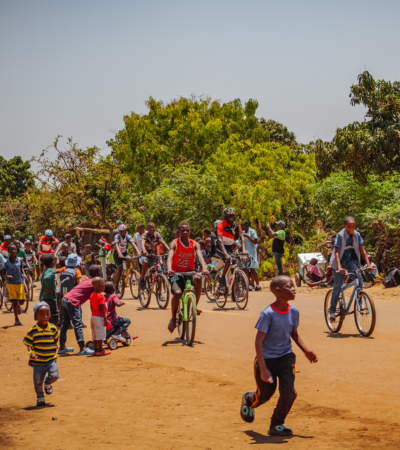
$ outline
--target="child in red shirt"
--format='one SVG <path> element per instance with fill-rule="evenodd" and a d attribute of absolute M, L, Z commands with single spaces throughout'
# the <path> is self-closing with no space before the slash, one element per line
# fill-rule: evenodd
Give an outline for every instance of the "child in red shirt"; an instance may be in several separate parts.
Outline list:
<path fill-rule="evenodd" d="M 99 277 L 93 278 L 92 283 L 94 290 L 90 297 L 90 304 L 92 313 L 91 322 L 92 335 L 95 351 L 92 356 L 104 356 L 110 354 L 111 352 L 102 348 L 102 341 L 106 339 L 106 328 L 107 324 L 106 309 L 106 300 L 104 295 L 102 294 L 105 290 L 105 281 Z"/>

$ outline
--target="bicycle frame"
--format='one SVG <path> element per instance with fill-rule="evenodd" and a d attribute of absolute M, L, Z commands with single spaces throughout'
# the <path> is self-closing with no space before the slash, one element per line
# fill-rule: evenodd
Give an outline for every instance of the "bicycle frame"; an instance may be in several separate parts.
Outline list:
<path fill-rule="evenodd" d="M 361 291 L 360 284 L 358 276 L 358 272 L 356 275 L 356 279 L 352 282 L 344 287 L 342 285 L 340 293 L 341 294 L 346 315 L 352 314 L 349 312 L 352 304 L 353 300 L 356 302 L 358 310 L 361 314 L 360 304 L 357 300 L 359 291 Z M 353 286 L 354 286 L 354 289 L 350 297 L 347 308 L 346 305 L 344 291 Z M 369 308 L 368 303 L 366 304 L 367 308 L 369 314 L 370 313 L 370 309 Z"/>
<path fill-rule="evenodd" d="M 178 314 L 181 308 L 181 304 L 183 301 L 183 315 L 182 320 L 184 321 L 188 321 L 188 310 L 187 312 L 188 296 L 189 292 L 193 294 L 195 294 L 195 293 L 190 280 L 187 280 L 186 283 L 185 289 L 181 297 L 180 297 L 178 306 L 177 313 Z"/>

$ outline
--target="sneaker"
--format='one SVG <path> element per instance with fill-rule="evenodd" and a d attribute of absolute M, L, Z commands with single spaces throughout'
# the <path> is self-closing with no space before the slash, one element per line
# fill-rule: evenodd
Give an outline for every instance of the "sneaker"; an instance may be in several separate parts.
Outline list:
<path fill-rule="evenodd" d="M 85 349 L 85 350 L 78 353 L 78 356 L 90 356 L 94 354 L 94 350 L 92 350 L 88 348 Z"/>
<path fill-rule="evenodd" d="M 249 291 L 253 291 L 253 287 L 251 286 L 249 286 Z"/>
<path fill-rule="evenodd" d="M 146 281 L 144 280 L 140 280 L 139 284 L 139 288 L 142 290 L 145 290 L 146 288 Z"/>
<path fill-rule="evenodd" d="M 125 338 L 120 334 L 116 335 L 112 335 L 111 337 L 118 341 L 122 342 L 126 342 Z"/>
<path fill-rule="evenodd" d="M 255 289 L 255 291 L 261 291 L 261 286 L 256 286 Z"/>
<path fill-rule="evenodd" d="M 15 320 L 14 326 L 22 326 L 22 324 L 18 319 L 16 322 Z"/>
<path fill-rule="evenodd" d="M 74 352 L 74 348 L 70 348 L 66 347 L 65 348 L 61 350 L 61 349 L 56 353 L 60 354 L 63 354 L 70 353 Z"/>
<path fill-rule="evenodd" d="M 42 407 L 46 406 L 46 404 L 44 398 L 40 398 L 42 399 L 38 399 L 37 402 L 36 406 L 38 407 Z"/>
<path fill-rule="evenodd" d="M 45 383 L 44 389 L 47 395 L 48 395 L 52 394 L 53 390 L 53 388 L 51 384 L 46 385 Z"/>
<path fill-rule="evenodd" d="M 328 317 L 330 322 L 333 323 L 336 321 L 336 317 L 334 313 L 329 313 Z"/>
<path fill-rule="evenodd" d="M 33 287 L 37 287 L 37 286 L 34 282 L 32 285 Z"/>

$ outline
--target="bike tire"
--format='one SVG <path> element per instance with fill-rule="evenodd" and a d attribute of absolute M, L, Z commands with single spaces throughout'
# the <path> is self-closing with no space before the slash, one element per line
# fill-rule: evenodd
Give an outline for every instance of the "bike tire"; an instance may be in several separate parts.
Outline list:
<path fill-rule="evenodd" d="M 26 282 L 24 284 L 25 297 L 26 297 L 23 304 L 21 305 L 19 305 L 22 311 L 22 313 L 27 313 L 29 307 L 30 297 L 30 293 L 29 288 Z"/>
<path fill-rule="evenodd" d="M 169 289 L 169 283 L 167 277 L 163 274 L 158 274 L 156 278 L 156 280 L 155 293 L 157 302 L 160 309 L 166 309 L 169 303 L 170 292 Z"/>
<path fill-rule="evenodd" d="M 185 341 L 188 346 L 192 346 L 195 338 L 196 329 L 197 315 L 196 299 L 194 294 L 189 293 L 188 296 L 187 309 L 188 317 L 188 321 L 184 322 L 185 326 Z"/>
<path fill-rule="evenodd" d="M 33 278 L 34 277 L 30 276 L 28 278 L 29 283 L 30 295 L 30 301 L 33 301 L 34 290 L 33 286 L 34 282 L 33 283 Z"/>
<path fill-rule="evenodd" d="M 3 302 L 3 298 L 4 292 L 3 294 L 3 289 L 4 288 L 0 287 L 0 309 L 2 308 Z"/>
<path fill-rule="evenodd" d="M 205 282 L 205 292 L 207 297 L 211 302 L 215 302 L 215 289 L 216 281 L 215 279 L 207 278 Z"/>
<path fill-rule="evenodd" d="M 370 312 L 358 311 L 357 305 L 358 303 L 357 298 L 354 304 L 354 314 L 356 326 L 359 332 L 362 336 L 367 337 L 371 336 L 374 330 L 376 322 L 376 311 L 374 303 L 370 295 L 364 290 L 360 290 L 357 295 L 362 298 L 361 301 L 361 308 L 362 304 L 363 298 L 366 304 L 368 300 Z M 365 317 L 371 316 L 370 320 L 370 324 L 364 326 L 362 322 L 366 322 Z"/>
<path fill-rule="evenodd" d="M 119 299 L 122 299 L 124 295 L 125 291 L 125 286 L 126 272 L 124 269 L 121 274 L 120 278 L 116 287 L 118 287 L 117 293 L 116 294 Z"/>
<path fill-rule="evenodd" d="M 143 308 L 147 308 L 149 306 L 151 299 L 151 290 L 149 286 L 148 279 L 147 275 L 146 277 L 146 287 L 143 291 L 139 286 L 139 299 L 140 303 Z"/>
<path fill-rule="evenodd" d="M 7 311 L 11 312 L 12 310 L 12 305 L 11 301 L 6 301 L 4 300 L 4 305 Z M 6 282 L 3 286 L 3 297 L 4 299 L 6 289 Z"/>
<path fill-rule="evenodd" d="M 236 304 L 239 310 L 243 310 L 246 308 L 248 301 L 249 288 L 248 283 L 248 279 L 244 272 L 240 269 L 236 271 L 233 289 L 232 290 L 232 299 Z"/>
<path fill-rule="evenodd" d="M 130 274 L 129 281 L 131 294 L 134 299 L 138 299 L 139 297 L 139 280 L 140 278 L 138 273 L 135 269 L 131 269 Z"/>
<path fill-rule="evenodd" d="M 228 288 L 226 286 L 225 289 L 225 293 L 223 294 L 219 292 L 220 286 L 219 281 L 218 283 L 217 278 L 215 278 L 215 285 L 214 292 L 215 302 L 219 308 L 223 309 L 225 305 L 227 300 L 227 295 L 226 293 Z"/>
<path fill-rule="evenodd" d="M 336 309 L 336 319 L 334 323 L 331 323 L 328 317 L 329 313 L 330 302 L 333 289 L 330 289 L 326 294 L 324 304 L 324 315 L 327 326 L 330 332 L 334 333 L 338 333 L 342 327 L 345 316 L 344 313 L 343 301 L 341 295 L 340 295 L 338 303 Z"/>

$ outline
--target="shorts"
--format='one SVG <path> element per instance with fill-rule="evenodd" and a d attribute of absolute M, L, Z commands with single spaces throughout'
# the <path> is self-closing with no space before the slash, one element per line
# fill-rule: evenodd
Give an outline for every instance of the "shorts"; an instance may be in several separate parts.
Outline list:
<path fill-rule="evenodd" d="M 171 287 L 171 291 L 173 294 L 177 291 L 181 291 L 182 292 L 185 290 L 186 286 L 186 281 L 191 279 L 192 285 L 194 285 L 193 276 L 179 275 L 178 276 L 178 280 L 171 282 L 171 278 L 175 277 L 171 275 L 170 279 Z"/>
<path fill-rule="evenodd" d="M 106 338 L 106 328 L 104 325 L 104 321 L 103 317 L 93 316 L 91 317 L 91 321 L 92 339 L 95 340 L 105 340 Z"/>
<path fill-rule="evenodd" d="M 139 259 L 139 264 L 143 265 L 145 262 L 149 262 L 149 267 L 147 268 L 150 268 L 156 264 L 156 260 L 155 259 L 143 256 L 140 256 Z"/>
<path fill-rule="evenodd" d="M 7 283 L 7 287 L 9 300 L 24 300 L 26 299 L 24 287 L 24 284 L 13 284 Z"/>
<path fill-rule="evenodd" d="M 218 248 L 217 248 L 214 256 L 221 258 L 225 261 L 225 257 L 222 251 Z M 229 255 L 233 255 L 233 249 L 232 245 L 226 245 L 224 246 L 226 251 Z"/>
<path fill-rule="evenodd" d="M 119 257 L 118 253 L 113 253 L 114 261 L 114 262 L 118 269 L 118 267 L 122 266 L 122 265 L 125 260 L 120 258 Z M 128 256 L 128 254 L 126 250 L 125 252 L 121 252 L 124 257 Z"/>

